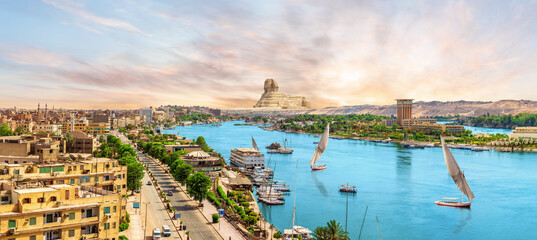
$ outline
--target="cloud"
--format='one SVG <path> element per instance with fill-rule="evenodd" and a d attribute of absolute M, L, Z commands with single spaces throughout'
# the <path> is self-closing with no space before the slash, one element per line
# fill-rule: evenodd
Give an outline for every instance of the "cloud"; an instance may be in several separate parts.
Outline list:
<path fill-rule="evenodd" d="M 89 23 L 107 28 L 113 28 L 138 33 L 147 36 L 151 37 L 152 35 L 144 32 L 131 24 L 117 19 L 111 18 L 106 18 L 97 16 L 87 11 L 81 3 L 68 0 L 41 0 L 45 3 L 69 13 L 78 17 L 82 20 Z M 100 32 L 84 25 L 76 23 L 84 28 L 84 29 L 99 33 Z"/>
<path fill-rule="evenodd" d="M 254 105 L 263 91 L 263 80 L 273 78 L 280 84 L 280 92 L 308 97 L 316 107 L 363 104 L 392 104 L 394 98 L 407 97 L 419 100 L 498 100 L 504 98 L 518 98 L 535 99 L 533 91 L 537 74 L 537 26 L 536 3 L 519 2 L 491 4 L 486 1 L 454 1 L 412 2 L 390 1 L 296 1 L 251 2 L 253 1 L 170 4 L 141 6 L 126 4 L 121 13 L 140 14 L 151 20 L 140 24 L 141 29 L 150 29 L 156 37 L 146 40 L 129 37 L 131 42 L 122 42 L 119 49 L 107 49 L 105 53 L 93 58 L 78 45 L 52 50 L 40 45 L 0 45 L 0 60 L 11 76 L 23 76 L 25 83 L 34 81 L 43 86 L 48 84 L 60 89 L 88 89 L 76 92 L 86 98 L 92 98 L 92 93 L 102 99 L 91 104 L 109 104 L 115 101 L 131 106 L 166 104 L 207 105 L 218 107 L 246 107 Z M 83 5 L 69 1 L 43 0 L 80 18 L 78 23 L 100 32 L 96 37 L 111 37 L 105 29 L 121 29 L 130 32 L 145 34 L 139 28 L 117 19 L 99 17 L 88 12 Z M 100 45 L 87 42 L 95 49 Z"/>

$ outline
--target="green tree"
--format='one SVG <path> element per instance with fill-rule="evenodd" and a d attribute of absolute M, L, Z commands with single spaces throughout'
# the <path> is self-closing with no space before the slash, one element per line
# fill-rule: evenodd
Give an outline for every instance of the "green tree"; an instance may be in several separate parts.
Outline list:
<path fill-rule="evenodd" d="M 198 136 L 198 138 L 196 140 L 196 144 L 202 146 L 202 147 L 207 145 L 205 140 L 203 136 Z"/>
<path fill-rule="evenodd" d="M 133 191 L 139 189 L 142 185 L 142 181 L 141 181 L 144 175 L 144 168 L 142 164 L 136 161 L 132 161 L 127 164 L 127 189 Z"/>
<path fill-rule="evenodd" d="M 197 200 L 201 203 L 206 197 L 207 196 L 207 192 L 211 184 L 211 181 L 208 176 L 203 173 L 199 172 L 189 176 L 187 180 L 187 192 Z"/>
<path fill-rule="evenodd" d="M 180 182 L 181 184 L 185 184 L 192 173 L 193 172 L 193 168 L 190 164 L 184 163 L 183 164 L 179 164 L 177 165 L 173 174 L 174 177 L 176 181 Z"/>
<path fill-rule="evenodd" d="M 9 136 L 13 135 L 13 132 L 9 126 L 5 123 L 0 126 L 0 136 Z"/>
<path fill-rule="evenodd" d="M 347 240 L 349 239 L 348 234 L 348 232 L 344 231 L 343 228 L 340 223 L 334 220 L 330 220 L 327 224 L 326 226 L 322 226 L 315 228 L 312 234 L 316 240 Z"/>

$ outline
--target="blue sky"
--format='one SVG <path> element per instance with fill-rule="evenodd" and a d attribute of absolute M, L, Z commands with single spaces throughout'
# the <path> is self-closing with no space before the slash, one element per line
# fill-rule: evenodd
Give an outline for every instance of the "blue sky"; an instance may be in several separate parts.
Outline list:
<path fill-rule="evenodd" d="M 99 108 L 122 109 L 161 104 L 204 105 L 219 107 L 248 107 L 254 105 L 263 91 L 263 80 L 273 78 L 279 83 L 281 92 L 309 97 L 316 107 L 364 104 L 392 104 L 395 98 L 412 98 L 425 101 L 525 99 L 537 100 L 534 93 L 537 86 L 537 1 L 299 1 L 81 1 L 59 0 L 27 1 L 5 1 L 0 9 L 0 107 L 35 107 L 39 101 L 67 108 Z"/>

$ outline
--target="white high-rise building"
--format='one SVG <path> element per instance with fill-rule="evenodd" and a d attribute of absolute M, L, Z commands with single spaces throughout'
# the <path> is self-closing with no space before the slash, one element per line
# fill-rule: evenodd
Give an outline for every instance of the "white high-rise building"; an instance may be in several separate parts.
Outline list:
<path fill-rule="evenodd" d="M 149 108 L 143 108 L 139 110 L 139 114 L 146 117 L 146 121 L 147 123 L 151 123 L 153 114 L 153 108 L 151 107 Z"/>

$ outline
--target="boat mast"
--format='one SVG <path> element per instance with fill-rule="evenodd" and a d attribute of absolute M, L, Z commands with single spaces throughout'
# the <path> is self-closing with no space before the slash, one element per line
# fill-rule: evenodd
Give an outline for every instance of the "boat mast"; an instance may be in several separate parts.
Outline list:
<path fill-rule="evenodd" d="M 347 233 L 347 229 L 348 213 L 348 198 L 349 192 L 346 192 L 347 197 L 346 198 L 346 213 L 345 226 L 345 230 Z M 348 183 L 347 184 L 348 186 Z"/>
<path fill-rule="evenodd" d="M 380 227 L 378 219 L 378 216 L 376 216 L 378 230 L 380 238 L 380 240 L 382 240 L 381 230 Z"/>
<path fill-rule="evenodd" d="M 368 206 L 366 206 L 366 209 L 364 215 L 362 224 L 360 230 L 359 234 L 359 238 L 358 239 L 360 240 L 362 231 L 364 225 L 367 212 L 368 208 Z"/>
<path fill-rule="evenodd" d="M 295 220 L 296 204 L 296 196 L 297 190 L 296 192 L 297 186 L 296 188 L 297 184 L 298 164 L 298 159 L 297 157 L 296 164 L 295 180 L 294 193 L 293 209 L 292 220 L 292 226 L 291 228 L 292 232 L 292 237 L 294 234 L 294 224 Z"/>

